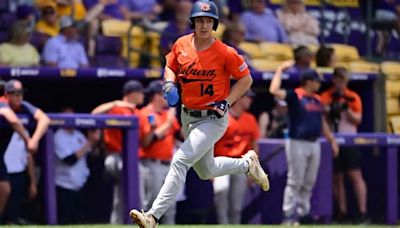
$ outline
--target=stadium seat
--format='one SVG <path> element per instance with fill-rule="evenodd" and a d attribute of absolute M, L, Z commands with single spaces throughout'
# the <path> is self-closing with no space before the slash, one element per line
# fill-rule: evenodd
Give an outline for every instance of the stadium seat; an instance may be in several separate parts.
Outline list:
<path fill-rule="evenodd" d="M 131 25 L 131 21 L 127 21 L 110 19 L 109 20 L 105 20 L 101 23 L 101 27 L 102 33 L 105 36 L 116 36 L 118 37 L 126 35 Z M 133 36 L 140 35 L 144 32 L 140 30 L 139 27 L 136 27 L 131 31 Z"/>
<path fill-rule="evenodd" d="M 251 66 L 260 71 L 275 71 L 277 68 L 282 62 L 283 61 L 275 60 L 263 59 L 257 58 L 259 59 L 252 59 L 250 63 L 251 63 Z"/>
<path fill-rule="evenodd" d="M 127 66 L 127 62 L 122 56 L 108 55 L 102 55 L 98 56 L 94 56 L 92 61 L 93 65 L 97 66 L 98 67 L 108 67 L 113 68 L 115 67 L 122 68 Z"/>
<path fill-rule="evenodd" d="M 316 68 L 317 72 L 322 73 L 333 73 L 333 68 L 327 67 L 318 67 Z"/>
<path fill-rule="evenodd" d="M 398 98 L 400 94 L 400 80 L 386 80 L 385 84 L 386 89 L 385 90 L 387 99 L 388 98 Z"/>
<path fill-rule="evenodd" d="M 37 49 L 39 53 L 41 53 L 47 41 L 50 37 L 49 35 L 43 33 L 37 32 L 33 32 L 30 39 L 30 43 Z"/>
<path fill-rule="evenodd" d="M 335 50 L 335 54 L 338 61 L 341 62 L 348 62 L 355 61 L 360 59 L 359 53 L 356 47 L 348 45 L 342 44 L 330 44 L 329 46 L 333 48 Z"/>
<path fill-rule="evenodd" d="M 387 98 L 386 101 L 387 110 L 387 114 L 400 114 L 400 108 L 399 97 L 394 97 L 396 98 Z"/>
<path fill-rule="evenodd" d="M 370 63 L 362 60 L 357 60 L 359 61 L 353 61 L 348 63 L 348 69 L 350 72 L 357 73 L 367 73 L 365 72 L 372 73 L 378 73 L 379 71 L 379 65 L 374 63 Z"/>
<path fill-rule="evenodd" d="M 241 44 L 240 42 L 239 48 L 243 50 L 244 52 L 248 54 L 251 59 L 262 58 L 263 58 L 263 54 L 261 51 L 260 47 L 258 43 L 250 42 L 242 42 Z"/>
<path fill-rule="evenodd" d="M 387 79 L 400 79 L 400 63 L 398 62 L 392 62 L 389 61 L 381 63 L 381 69 L 382 73 L 386 75 Z"/>
<path fill-rule="evenodd" d="M 400 115 L 396 115 L 392 116 L 389 116 L 388 120 L 389 124 L 389 129 L 391 129 L 393 133 L 398 134 L 400 134 Z"/>
<path fill-rule="evenodd" d="M 0 13 L 0 31 L 9 31 L 12 25 L 16 19 L 14 14 L 12 13 Z"/>
<path fill-rule="evenodd" d="M 293 51 L 290 45 L 286 44 L 276 43 L 267 42 L 263 42 L 261 43 L 260 44 L 261 51 L 262 53 L 264 58 L 276 60 L 286 60 L 293 59 Z"/>
<path fill-rule="evenodd" d="M 150 67 L 153 68 L 161 68 L 160 53 L 160 34 L 155 32 L 149 32 L 148 35 L 150 43 L 150 53 L 152 57 L 150 63 Z"/>

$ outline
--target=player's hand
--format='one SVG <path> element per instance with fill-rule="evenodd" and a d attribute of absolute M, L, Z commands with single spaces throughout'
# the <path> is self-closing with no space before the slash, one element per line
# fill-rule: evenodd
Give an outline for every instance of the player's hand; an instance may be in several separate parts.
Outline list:
<path fill-rule="evenodd" d="M 39 145 L 38 141 L 31 138 L 32 139 L 29 139 L 27 146 L 27 150 L 31 153 L 36 153 L 38 149 L 38 143 Z"/>
<path fill-rule="evenodd" d="M 178 104 L 179 100 L 179 96 L 177 88 L 175 85 L 175 83 L 171 81 L 166 81 L 163 86 L 163 95 L 167 102 L 170 107 L 174 107 Z"/>
<path fill-rule="evenodd" d="M 123 107 L 135 109 L 137 107 L 133 104 L 122 100 L 115 100 L 114 102 L 114 106 L 119 107 Z"/>
<path fill-rule="evenodd" d="M 336 141 L 337 140 L 333 140 L 331 143 L 332 150 L 334 158 L 338 157 L 339 153 L 339 147 Z"/>
<path fill-rule="evenodd" d="M 30 184 L 29 189 L 29 198 L 32 199 L 36 197 L 37 195 L 37 188 L 35 183 L 31 183 L 33 184 Z"/>
<path fill-rule="evenodd" d="M 227 100 L 223 100 L 221 101 L 217 101 L 210 104 L 207 106 L 213 107 L 214 113 L 215 114 L 217 118 L 219 118 L 223 117 L 229 108 L 230 106 L 229 102 Z"/>
<path fill-rule="evenodd" d="M 292 60 L 287 60 L 289 61 L 285 61 L 277 68 L 280 69 L 282 71 L 284 71 L 293 66 L 295 62 Z"/>

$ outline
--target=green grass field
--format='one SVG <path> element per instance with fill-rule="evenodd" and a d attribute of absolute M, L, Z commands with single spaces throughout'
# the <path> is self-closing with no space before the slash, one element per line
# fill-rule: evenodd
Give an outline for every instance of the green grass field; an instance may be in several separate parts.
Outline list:
<path fill-rule="evenodd" d="M 269 225 L 160 225 L 159 228 L 254 228 L 282 228 L 289 227 L 291 226 Z M 63 226 L 47 226 L 43 225 L 37 226 L 32 226 L 21 226 L 24 228 L 135 228 L 138 226 L 132 225 L 77 225 L 71 226 L 73 225 Z M 302 225 L 298 227 L 305 228 L 321 228 L 325 227 L 330 228 L 346 228 L 357 227 L 359 228 L 364 227 L 372 228 L 395 227 L 400 227 L 398 226 L 371 225 L 366 226 L 364 225 Z M 2 226 L 5 227 L 13 227 L 11 226 Z"/>

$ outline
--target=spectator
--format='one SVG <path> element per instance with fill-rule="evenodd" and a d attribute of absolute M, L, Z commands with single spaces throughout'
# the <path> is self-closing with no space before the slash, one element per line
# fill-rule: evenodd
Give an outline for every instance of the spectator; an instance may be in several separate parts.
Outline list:
<path fill-rule="evenodd" d="M 27 148 L 30 141 L 30 138 L 22 124 L 16 115 L 8 105 L 6 100 L 3 97 L 0 101 L 0 114 L 7 122 L 10 127 L 3 128 L 0 132 L 0 224 L 3 224 L 3 218 L 4 212 L 11 190 L 7 169 L 3 158 L 9 143 L 14 131 L 18 133 L 22 138 Z M 0 82 L 2 85 L 3 83 L 1 80 Z"/>
<path fill-rule="evenodd" d="M 301 86 L 295 90 L 287 90 L 281 89 L 281 80 L 282 72 L 295 64 L 291 61 L 288 61 L 279 66 L 273 77 L 269 90 L 277 99 L 286 101 L 288 106 L 289 124 L 289 139 L 286 145 L 286 156 L 288 165 L 287 182 L 284 194 L 283 206 L 284 218 L 284 224 L 293 225 L 303 221 L 309 219 L 311 194 L 317 177 L 320 161 L 321 148 L 318 140 L 322 131 L 332 147 L 335 157 L 338 153 L 338 146 L 323 116 L 323 106 L 318 95 L 316 93 L 320 87 L 320 76 L 313 70 L 307 70 L 302 73 L 301 78 Z"/>
<path fill-rule="evenodd" d="M 328 119 L 331 127 L 334 132 L 350 134 L 357 134 L 357 126 L 362 122 L 362 103 L 359 95 L 353 91 L 347 88 L 348 82 L 348 73 L 346 69 L 342 67 L 339 67 L 334 69 L 333 80 L 333 87 L 321 95 L 322 100 L 328 111 Z M 334 193 L 335 199 L 339 207 L 339 213 L 338 218 L 342 223 L 343 220 L 348 218 L 348 214 L 346 197 L 346 193 L 344 185 L 344 174 L 351 180 L 358 204 L 359 216 L 357 223 L 369 223 L 367 216 L 367 192 L 366 185 L 361 172 L 361 160 L 362 156 L 361 151 L 356 148 L 344 147 L 340 149 L 339 157 L 334 159 Z"/>
<path fill-rule="evenodd" d="M 141 20 L 154 21 L 158 19 L 158 15 L 162 12 L 162 8 L 161 5 L 159 5 L 157 0 L 148 0 L 144 1 L 140 0 L 124 0 L 124 6 L 122 9 L 124 16 L 125 20 Z"/>
<path fill-rule="evenodd" d="M 78 42 L 78 32 L 76 26 L 73 21 L 71 17 L 66 16 L 60 18 L 60 24 L 61 34 L 52 38 L 48 40 L 44 48 L 43 55 L 44 62 L 47 66 L 63 68 L 77 68 L 84 67 L 88 66 L 88 60 L 84 48 L 82 44 Z"/>
<path fill-rule="evenodd" d="M 123 20 L 124 18 L 122 7 L 123 7 L 123 0 L 87 0 L 86 3 L 89 10 L 89 12 L 95 7 L 99 7 L 97 6 L 101 5 L 102 11 L 99 17 L 100 20 L 104 20 L 113 19 Z"/>
<path fill-rule="evenodd" d="M 236 49 L 239 54 L 245 57 L 246 61 L 250 60 L 249 59 L 248 55 L 246 52 L 239 48 L 240 42 L 241 44 L 244 40 L 245 33 L 245 29 L 244 25 L 239 22 L 233 22 L 229 24 L 228 24 L 222 35 L 222 41 L 224 42 L 230 46 Z"/>
<path fill-rule="evenodd" d="M 386 52 L 386 48 L 388 47 L 390 39 L 390 34 L 393 29 L 400 33 L 400 0 L 381 0 L 379 1 L 372 1 L 372 9 L 375 13 L 374 17 L 375 21 L 373 21 L 372 26 L 377 30 L 377 38 L 378 38 L 376 47 L 375 52 L 378 56 L 382 56 Z"/>
<path fill-rule="evenodd" d="M 106 129 L 104 132 L 104 140 L 108 155 L 105 160 L 105 166 L 107 174 L 111 176 L 115 181 L 114 188 L 113 207 L 110 220 L 111 224 L 119 224 L 123 223 L 123 207 L 122 190 L 120 180 L 123 165 L 121 156 L 122 150 L 122 132 L 117 129 Z M 139 114 L 137 106 L 142 104 L 144 100 L 144 90 L 142 84 L 134 79 L 125 83 L 123 87 L 123 96 L 122 100 L 118 100 L 102 104 L 95 108 L 92 112 L 92 114 L 100 114 L 121 115 L 130 116 Z"/>
<path fill-rule="evenodd" d="M 35 169 L 34 158 L 29 154 L 28 154 L 26 149 L 28 149 L 32 152 L 36 152 L 38 148 L 39 142 L 47 130 L 50 120 L 44 112 L 23 99 L 23 87 L 21 82 L 17 80 L 10 80 L 5 85 L 4 92 L 4 96 L 12 110 L 17 114 L 24 114 L 29 116 L 36 121 L 36 127 L 33 132 L 27 148 L 21 143 L 20 138 L 16 135 L 13 137 L 8 147 L 4 157 L 9 175 L 9 177 L 11 188 L 11 194 L 6 208 L 5 219 L 6 222 L 14 224 L 18 224 L 20 219 L 23 201 L 28 191 L 30 198 L 34 198 L 37 192 L 36 186 Z"/>
<path fill-rule="evenodd" d="M 139 111 L 141 116 L 148 121 L 142 121 L 140 128 L 141 149 L 139 153 L 139 165 L 140 193 L 143 210 L 149 210 L 152 204 L 161 188 L 165 178 L 169 170 L 175 143 L 175 135 L 179 133 L 180 127 L 176 117 L 176 112 L 174 108 L 169 108 L 167 103 L 163 96 L 163 84 L 159 81 L 152 81 L 148 88 L 148 92 L 149 104 Z M 175 224 L 176 205 L 172 204 L 160 221 L 161 224 Z"/>
<path fill-rule="evenodd" d="M 17 21 L 26 21 L 30 26 L 33 31 L 35 24 L 35 10 L 33 6 L 25 4 L 17 6 L 16 15 Z"/>
<path fill-rule="evenodd" d="M 285 0 L 283 10 L 278 13 L 278 17 L 280 22 L 285 29 L 288 35 L 288 39 L 290 44 L 295 45 L 319 45 L 318 37 L 320 33 L 319 24 L 317 20 L 313 16 L 306 12 L 304 0 Z"/>
<path fill-rule="evenodd" d="M 58 21 L 58 17 L 55 4 L 50 3 L 40 8 L 40 14 L 41 12 L 40 18 L 36 25 L 36 31 L 49 36 L 49 37 L 53 37 L 58 35 L 60 30 L 59 22 Z"/>
<path fill-rule="evenodd" d="M 57 208 L 58 224 L 76 224 L 81 222 L 82 208 L 81 189 L 85 184 L 90 173 L 87 166 L 86 157 L 88 153 L 96 142 L 96 139 L 92 138 L 87 139 L 80 131 L 72 128 L 59 128 L 54 135 L 55 155 L 55 177 L 57 201 Z M 73 108 L 64 108 L 63 113 L 73 113 Z"/>
<path fill-rule="evenodd" d="M 325 46 L 321 46 L 318 50 L 316 54 L 316 63 L 317 67 L 331 67 L 331 68 L 335 66 L 336 62 L 335 52 L 333 48 Z"/>
<path fill-rule="evenodd" d="M 11 34 L 11 38 L 9 42 L 4 43 L 0 45 L 0 65 L 6 66 L 19 67 L 30 67 L 39 65 L 40 58 L 38 53 L 36 49 L 29 42 L 32 31 L 30 27 L 29 22 L 25 21 L 16 21 L 12 26 Z"/>
<path fill-rule="evenodd" d="M 294 54 L 294 65 L 286 72 L 293 74 L 300 75 L 303 71 L 311 69 L 311 65 L 314 58 L 314 53 L 308 48 L 304 46 L 299 46 L 293 50 Z"/>
<path fill-rule="evenodd" d="M 262 42 L 262 41 L 283 43 L 287 43 L 288 41 L 287 35 L 283 27 L 270 9 L 267 9 L 265 0 L 251 0 L 250 10 L 243 13 L 241 17 L 241 21 L 245 26 L 246 30 L 245 39 L 251 41 Z"/>
<path fill-rule="evenodd" d="M 257 121 L 253 114 L 248 112 L 252 103 L 255 93 L 250 90 L 233 104 L 229 112 L 229 123 L 226 132 L 222 137 L 215 145 L 215 156 L 223 156 L 236 158 L 240 158 L 249 150 L 254 150 L 258 151 L 257 139 L 261 136 L 257 126 Z M 214 178 L 213 182 L 214 188 L 214 203 L 216 208 L 219 224 L 240 224 L 244 198 L 248 186 L 246 175 L 240 174 L 233 174 Z"/>
<path fill-rule="evenodd" d="M 192 2 L 188 0 L 183 0 L 176 3 L 176 9 L 174 18 L 169 21 L 167 26 L 161 35 L 160 42 L 160 56 L 164 56 L 169 53 L 174 43 L 180 36 L 188 34 L 191 32 L 188 22 L 190 16 L 190 12 L 192 7 Z"/>
<path fill-rule="evenodd" d="M 264 112 L 260 114 L 259 121 L 259 125 L 261 137 L 276 138 L 284 138 L 286 137 L 288 121 L 288 109 L 286 101 L 280 100 L 276 100 L 275 104 L 270 114 L 268 112 Z"/>
<path fill-rule="evenodd" d="M 74 21 L 82 21 L 85 17 L 87 12 L 82 0 L 54 0 L 57 4 L 57 13 L 60 17 L 67 16 L 71 17 Z"/>

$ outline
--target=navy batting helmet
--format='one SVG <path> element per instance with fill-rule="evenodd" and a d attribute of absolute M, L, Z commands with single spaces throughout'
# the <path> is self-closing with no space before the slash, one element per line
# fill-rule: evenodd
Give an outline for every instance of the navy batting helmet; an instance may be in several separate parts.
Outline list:
<path fill-rule="evenodd" d="M 202 17 L 204 16 L 213 18 L 214 22 L 213 26 L 213 30 L 217 30 L 219 20 L 218 13 L 218 9 L 216 5 L 212 1 L 208 0 L 200 0 L 195 2 L 192 8 L 190 17 L 189 22 L 192 29 L 194 28 L 194 18 L 198 17 Z"/>

